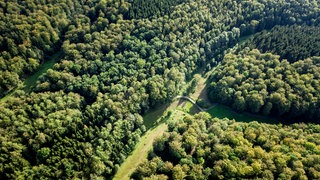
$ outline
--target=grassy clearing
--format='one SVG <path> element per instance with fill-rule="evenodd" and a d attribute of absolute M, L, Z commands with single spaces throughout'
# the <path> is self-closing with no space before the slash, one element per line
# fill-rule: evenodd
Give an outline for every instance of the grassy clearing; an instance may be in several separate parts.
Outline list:
<path fill-rule="evenodd" d="M 179 99 L 167 104 L 161 105 L 153 109 L 149 110 L 143 117 L 144 121 L 144 125 L 146 126 L 147 131 L 141 138 L 139 142 L 132 153 L 121 165 L 119 169 L 115 175 L 113 179 L 116 180 L 126 180 L 130 178 L 130 176 L 134 171 L 137 166 L 145 160 L 147 160 L 147 156 L 152 147 L 154 141 L 157 137 L 161 137 L 168 127 L 167 124 L 172 121 L 177 121 L 185 116 L 186 113 L 194 114 L 200 111 L 190 102 L 182 99 Z M 201 93 L 205 88 L 205 80 L 206 79 L 202 78 L 197 86 L 196 91 L 192 95 L 199 97 Z M 172 113 L 169 118 L 166 118 L 170 110 Z"/>
<path fill-rule="evenodd" d="M 17 89 L 18 88 L 11 90 L 7 95 L 0 99 L 0 102 L 4 102 L 8 100 L 15 92 Z"/>
<path fill-rule="evenodd" d="M 116 180 L 124 180 L 129 179 L 131 174 L 133 173 L 135 169 L 143 160 L 147 159 L 148 152 L 151 150 L 152 146 L 153 143 L 156 138 L 162 136 L 162 134 L 166 131 L 168 127 L 165 123 L 162 123 L 155 128 L 149 131 L 141 138 L 139 143 L 136 145 L 135 149 L 132 153 L 122 164 L 113 179 Z"/>
<path fill-rule="evenodd" d="M 196 88 L 194 93 L 190 94 L 190 96 L 191 98 L 196 100 L 196 99 L 200 98 L 204 98 L 206 97 L 206 93 L 203 91 L 206 91 L 206 79 L 204 77 L 200 76 L 199 81 Z"/>
<path fill-rule="evenodd" d="M 35 73 L 27 77 L 24 81 L 23 86 L 23 90 L 26 92 L 30 92 L 32 88 L 35 84 L 38 78 L 43 74 L 50 68 L 52 68 L 55 63 L 60 59 L 63 53 L 64 52 L 60 51 L 54 54 L 54 55 L 49 58 L 51 59 L 47 61 L 41 65 Z"/>
<path fill-rule="evenodd" d="M 238 43 L 239 45 L 243 45 L 247 40 L 255 35 L 256 34 L 251 34 L 249 35 L 243 36 L 239 38 Z"/>
<path fill-rule="evenodd" d="M 182 106 L 184 101 L 177 100 L 173 101 L 174 102 L 164 104 L 150 110 L 143 116 L 144 124 L 145 125 L 147 130 L 155 127 L 164 121 L 164 118 L 162 117 L 165 117 L 167 112 L 170 110 L 174 110 Z"/>
<path fill-rule="evenodd" d="M 149 152 L 152 148 L 153 143 L 155 139 L 162 136 L 163 134 L 168 128 L 167 123 L 163 122 L 159 124 L 154 128 L 149 130 L 141 137 L 140 142 L 136 145 L 134 150 L 130 156 L 122 163 L 119 169 L 113 179 L 116 180 L 126 180 L 130 179 L 130 176 L 134 171 L 137 166 L 145 160 L 147 160 L 147 157 Z M 176 110 L 174 110 L 171 115 L 168 119 L 165 119 L 165 121 L 174 121 L 184 116 L 184 113 L 180 111 Z M 163 116 L 157 119 L 162 119 Z"/>
<path fill-rule="evenodd" d="M 186 113 L 193 114 L 200 112 L 191 102 L 181 99 L 178 100 L 176 100 L 170 104 L 165 104 L 151 110 L 144 115 L 144 124 L 147 128 L 147 132 L 141 137 L 140 142 L 136 145 L 135 149 L 132 153 L 121 165 L 119 169 L 114 177 L 115 180 L 126 180 L 130 178 L 130 176 L 138 165 L 147 159 L 148 153 L 152 148 L 153 143 L 156 138 L 161 137 L 168 127 L 167 124 L 171 121 L 178 121 L 185 116 Z M 240 114 L 233 111 L 228 107 L 222 105 L 208 104 L 211 106 L 215 106 L 206 111 L 215 117 L 222 118 L 226 117 L 230 119 L 234 119 L 238 121 L 246 122 L 255 121 L 271 123 L 271 122 L 280 123 L 274 119 L 270 118 L 256 115 L 246 114 Z M 194 93 L 189 96 L 195 100 L 201 98 L 208 102 L 207 91 L 207 78 L 214 69 L 205 75 L 201 77 L 197 86 Z M 171 111 L 172 113 L 169 118 L 163 118 L 167 116 L 168 111 Z"/>
<path fill-rule="evenodd" d="M 146 129 L 150 129 L 156 126 L 160 123 L 161 119 L 161 117 L 167 109 L 169 105 L 167 104 L 163 104 L 165 105 L 161 105 L 153 109 L 152 109 L 143 116 L 144 124 L 146 128 Z"/>
<path fill-rule="evenodd" d="M 214 117 L 221 118 L 221 119 L 224 118 L 233 119 L 239 122 L 249 122 L 256 121 L 262 123 L 275 124 L 282 123 L 280 119 L 264 116 L 247 113 L 238 113 L 234 111 L 230 108 L 226 106 L 222 105 L 219 104 L 208 110 L 206 111 Z"/>
<path fill-rule="evenodd" d="M 255 36 L 256 35 L 261 32 L 260 30 L 259 32 L 257 32 L 253 34 L 247 35 L 240 37 L 238 41 L 238 45 L 242 45 L 246 43 L 250 38 Z M 270 32 L 272 30 L 270 29 L 264 29 L 266 30 L 261 30 L 264 31 Z"/>
<path fill-rule="evenodd" d="M 216 69 L 214 68 L 213 68 L 205 74 L 200 76 L 199 81 L 196 88 L 194 93 L 190 94 L 190 98 L 191 98 L 195 100 L 202 99 L 207 102 L 208 106 L 210 107 L 216 105 L 212 103 L 211 103 L 208 97 L 207 89 L 208 85 L 208 81 L 209 77 L 213 72 Z"/>
<path fill-rule="evenodd" d="M 37 79 L 50 68 L 52 68 L 55 63 L 62 57 L 63 52 L 61 51 L 59 51 L 49 58 L 51 59 L 47 61 L 41 65 L 35 73 L 27 77 L 22 84 L 21 84 L 16 88 L 12 90 L 12 91 L 2 98 L 1 97 L 0 102 L 4 102 L 9 99 L 12 95 L 14 95 L 17 90 L 23 90 L 28 93 L 31 92 L 31 91 L 33 87 L 36 83 Z"/>
<path fill-rule="evenodd" d="M 200 112 L 199 109 L 190 102 L 182 99 L 179 100 L 182 101 L 177 109 L 178 109 L 186 113 L 191 114 L 192 114 L 192 115 Z"/>

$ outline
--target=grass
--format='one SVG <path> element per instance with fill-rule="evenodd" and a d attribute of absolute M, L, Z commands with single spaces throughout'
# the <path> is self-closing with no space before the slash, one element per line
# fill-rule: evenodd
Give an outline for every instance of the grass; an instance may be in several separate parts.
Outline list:
<path fill-rule="evenodd" d="M 0 99 L 0 102 L 4 102 L 8 100 L 15 92 L 17 89 L 14 89 L 10 91 L 7 95 Z"/>
<path fill-rule="evenodd" d="M 193 114 L 191 115 L 195 114 L 199 112 L 199 109 L 190 102 L 186 100 L 181 99 L 178 101 L 183 101 L 178 105 L 180 106 L 176 109 L 178 109 L 186 113 L 191 114 Z"/>
<path fill-rule="evenodd" d="M 257 34 L 261 32 L 260 30 L 259 32 L 257 32 L 253 34 L 246 35 L 239 38 L 238 43 L 239 45 L 243 45 L 248 40 L 252 37 L 253 37 Z M 270 29 L 265 29 L 261 31 L 265 31 L 269 32 L 272 30 Z"/>
<path fill-rule="evenodd" d="M 152 109 L 143 116 L 144 124 L 147 130 L 152 128 L 153 127 L 157 126 L 161 120 L 161 116 L 163 116 L 164 112 L 165 112 L 169 105 L 167 104 L 163 104 L 165 105 L 161 105 L 153 109 Z"/>
<path fill-rule="evenodd" d="M 206 89 L 207 90 L 206 86 L 207 86 L 206 82 L 206 78 L 205 78 L 201 76 L 199 79 L 199 81 L 197 85 L 196 89 L 194 93 L 190 95 L 191 98 L 196 100 L 197 99 L 201 98 L 202 99 L 206 100 L 208 99 L 207 97 L 207 93 Z"/>
<path fill-rule="evenodd" d="M 141 137 L 140 142 L 136 145 L 134 150 L 130 156 L 122 163 L 119 169 L 113 179 L 116 180 L 121 180 L 130 179 L 130 175 L 134 172 L 135 168 L 142 162 L 147 159 L 148 153 L 151 149 L 154 141 L 157 137 L 163 136 L 161 135 L 166 131 L 168 127 L 165 123 L 162 123 L 155 128 L 149 131 L 143 136 Z"/>
<path fill-rule="evenodd" d="M 115 175 L 113 179 L 116 180 L 129 180 L 131 175 L 139 164 L 146 160 L 149 152 L 152 148 L 153 143 L 155 139 L 162 136 L 164 132 L 168 129 L 168 127 L 166 123 L 162 121 L 162 123 L 158 124 L 155 128 L 148 130 L 141 138 L 139 142 L 135 147 L 134 151 L 132 153 L 121 165 L 119 169 Z M 173 121 L 178 119 L 178 117 L 183 117 L 184 113 L 180 111 L 177 110 L 176 109 L 166 121 Z M 160 120 L 161 119 L 165 116 L 160 116 Z M 152 121 L 154 121 L 159 120 L 159 118 L 156 118 L 158 119 Z M 155 118 L 155 116 L 152 117 Z M 162 108 L 164 107 L 159 107 Z"/>
<path fill-rule="evenodd" d="M 213 116 L 221 119 L 224 118 L 233 119 L 239 122 L 249 122 L 256 121 L 261 123 L 276 124 L 282 123 L 281 120 L 276 118 L 259 115 L 247 113 L 238 113 L 234 111 L 230 108 L 226 106 L 219 104 L 211 108 L 206 111 Z"/>
<path fill-rule="evenodd" d="M 39 77 L 43 74 L 50 68 L 52 68 L 55 63 L 60 59 L 62 55 L 62 51 L 60 51 L 54 54 L 54 55 L 49 58 L 51 59 L 47 61 L 41 65 L 37 71 L 33 74 L 27 77 L 24 81 L 23 85 L 23 90 L 27 92 L 30 92 L 32 88 L 35 84 L 35 83 Z"/>
<path fill-rule="evenodd" d="M 141 138 L 139 142 L 135 147 L 134 151 L 126 159 L 121 165 L 113 179 L 116 180 L 124 180 L 129 179 L 131 175 L 139 164 L 146 160 L 149 152 L 152 148 L 153 142 L 157 137 L 161 137 L 168 127 L 167 123 L 171 121 L 176 121 L 183 117 L 187 113 L 194 114 L 200 111 L 190 102 L 182 99 L 174 100 L 171 104 L 167 103 L 159 106 L 150 110 L 143 116 L 144 124 L 146 127 L 147 131 Z M 205 88 L 205 79 L 203 78 L 198 82 L 200 82 L 197 86 L 195 93 L 193 93 L 193 97 L 197 98 L 204 94 L 203 91 Z M 172 111 L 171 117 L 166 118 L 168 114 L 168 111 Z"/>

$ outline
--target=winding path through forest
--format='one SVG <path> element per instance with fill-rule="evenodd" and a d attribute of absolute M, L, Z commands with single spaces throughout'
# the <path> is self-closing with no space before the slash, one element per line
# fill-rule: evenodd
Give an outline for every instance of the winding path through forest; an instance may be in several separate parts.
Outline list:
<path fill-rule="evenodd" d="M 157 138 L 161 137 L 168 128 L 167 122 L 163 122 L 158 125 L 154 128 L 153 129 L 149 129 L 141 138 L 138 144 L 136 145 L 134 150 L 121 165 L 117 172 L 113 178 L 113 180 L 129 180 L 131 175 L 139 164 L 146 160 L 149 152 L 152 149 L 154 140 Z M 175 109 L 167 121 L 170 119 L 171 120 L 176 120 L 180 117 L 183 117 L 184 112 Z"/>
<path fill-rule="evenodd" d="M 157 137 L 161 137 L 163 134 L 168 128 L 167 124 L 163 123 L 151 130 L 148 130 L 141 138 L 138 144 L 136 145 L 134 150 L 121 165 L 114 177 L 113 180 L 128 180 L 130 179 L 130 175 L 134 172 L 135 168 L 142 162 L 147 159 L 148 154 L 152 147 L 154 141 Z"/>
<path fill-rule="evenodd" d="M 115 175 L 113 179 L 116 180 L 126 180 L 130 179 L 130 175 L 134 172 L 135 168 L 144 160 L 147 160 L 147 156 L 149 152 L 152 148 L 153 143 L 155 139 L 162 136 L 164 132 L 168 129 L 167 123 L 165 123 L 169 120 L 166 120 L 166 122 L 161 123 L 154 128 L 153 129 L 149 129 L 141 138 L 139 142 L 132 153 L 121 165 L 118 171 Z M 196 101 L 191 98 L 187 96 L 180 96 L 180 95 L 173 98 L 173 101 L 180 99 L 186 100 L 190 102 L 194 105 L 201 111 L 206 111 L 206 110 L 199 106 L 196 102 Z M 176 120 L 180 117 L 183 117 L 184 112 L 180 111 L 181 110 L 174 109 L 172 114 L 169 119 Z M 170 106 L 168 109 L 172 109 Z M 162 113 L 165 114 L 167 113 Z"/>

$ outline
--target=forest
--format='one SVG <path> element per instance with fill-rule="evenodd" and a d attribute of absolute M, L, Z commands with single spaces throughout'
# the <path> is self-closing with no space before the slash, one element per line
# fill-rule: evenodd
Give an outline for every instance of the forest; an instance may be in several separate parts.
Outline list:
<path fill-rule="evenodd" d="M 0 104 L 0 179 L 111 179 L 147 130 L 142 116 L 152 109 L 169 102 L 177 95 L 185 93 L 183 89 L 197 71 L 213 71 L 209 79 L 208 95 L 212 101 L 225 104 L 240 112 L 244 111 L 272 116 L 285 117 L 289 123 L 301 123 L 284 126 L 274 126 L 255 122 L 242 124 L 227 120 L 219 120 L 202 113 L 176 125 L 181 130 L 171 127 L 156 150 L 150 156 L 152 165 L 166 163 L 167 169 L 162 170 L 152 167 L 149 173 L 147 164 L 139 166 L 132 177 L 137 178 L 156 176 L 160 178 L 186 178 L 182 173 L 194 173 L 187 177 L 218 178 L 228 178 L 240 176 L 245 178 L 274 177 L 289 177 L 318 179 L 319 143 L 316 139 L 320 129 L 317 124 L 320 118 L 319 77 L 318 39 L 320 18 L 319 13 L 320 2 L 316 0 L 281 0 L 277 1 L 265 0 L 236 1 L 226 0 L 93 0 L 89 1 L 8 0 L 0 2 L 0 98 Z M 28 91 L 22 88 L 26 79 L 35 73 L 59 52 L 63 55 L 55 64 L 37 79 Z M 199 155 L 198 146 L 183 146 L 182 134 L 188 131 L 198 132 L 187 141 L 200 140 L 203 155 Z M 253 154 L 233 155 L 238 143 L 245 145 Z M 169 153 L 168 144 L 175 144 L 176 151 L 183 154 L 171 155 L 161 161 L 162 155 Z M 258 143 L 254 140 L 263 132 L 266 137 L 273 136 Z M 243 36 L 253 35 L 242 46 L 238 44 Z M 239 167 L 246 167 L 246 172 L 238 172 Z M 181 176 L 173 176 L 173 167 Z M 215 156 L 223 148 L 225 154 Z M 275 162 L 266 162 L 271 156 Z M 247 129 L 251 137 L 244 135 Z M 237 50 L 229 50 L 236 45 Z"/>
<path fill-rule="evenodd" d="M 260 113 L 265 115 L 284 116 L 290 118 L 290 120 L 305 121 L 309 120 L 318 123 L 320 122 L 320 85 L 320 57 L 313 57 L 291 63 L 286 60 L 279 60 L 279 55 L 274 55 L 270 53 L 261 53 L 256 49 L 252 50 L 246 48 L 236 54 L 232 53 L 226 54 L 222 62 L 215 70 L 210 79 L 209 96 L 214 102 L 218 101 L 224 104 L 232 106 L 236 111 L 249 111 L 255 113 Z"/>
<path fill-rule="evenodd" d="M 274 125 L 259 123 L 255 121 L 248 123 L 235 122 L 234 120 L 213 118 L 208 113 L 200 113 L 193 116 L 189 115 L 169 124 L 169 130 L 160 138 L 155 141 L 153 145 L 153 151 L 149 153 L 148 160 L 138 166 L 136 170 L 131 177 L 134 179 L 231 179 L 295 179 L 320 179 L 320 144 L 319 140 L 320 126 L 311 124 L 295 124 L 291 126 Z"/>
<path fill-rule="evenodd" d="M 257 49 L 263 52 L 270 52 L 275 54 L 280 55 L 280 59 L 285 59 L 290 62 L 294 62 L 299 60 L 303 60 L 310 57 L 315 56 L 320 56 L 318 49 L 320 48 L 319 40 L 320 36 L 320 30 L 318 26 L 294 25 L 286 26 L 276 26 L 269 31 L 264 30 L 254 35 L 250 40 L 245 43 L 242 47 L 249 47 L 252 49 Z"/>

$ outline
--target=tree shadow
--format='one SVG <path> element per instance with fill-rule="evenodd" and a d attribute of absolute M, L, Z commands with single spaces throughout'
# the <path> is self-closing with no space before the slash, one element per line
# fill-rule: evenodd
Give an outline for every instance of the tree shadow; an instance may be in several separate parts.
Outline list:
<path fill-rule="evenodd" d="M 161 118 L 170 105 L 170 103 L 166 103 L 155 107 L 151 109 L 143 115 L 143 123 L 145 126 L 147 130 L 152 129 L 158 125 Z"/>

